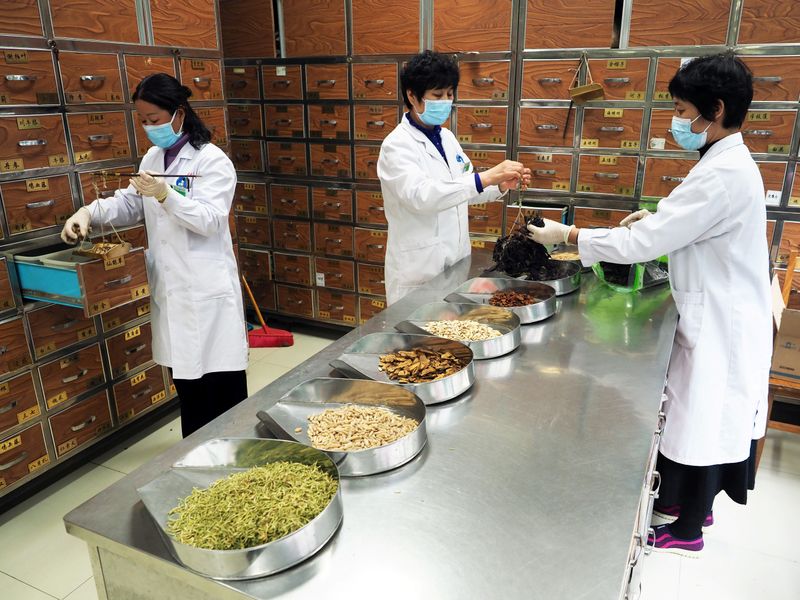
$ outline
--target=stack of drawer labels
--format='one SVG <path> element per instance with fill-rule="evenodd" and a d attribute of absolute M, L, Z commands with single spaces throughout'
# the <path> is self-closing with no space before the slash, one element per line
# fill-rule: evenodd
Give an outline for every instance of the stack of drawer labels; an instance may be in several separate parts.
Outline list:
<path fill-rule="evenodd" d="M 73 268 L 21 274 L 14 261 L 18 255 L 55 244 L 64 221 L 79 207 L 128 185 L 127 180 L 96 175 L 102 170 L 132 171 L 150 146 L 132 103 L 132 93 L 142 77 L 158 71 L 174 75 L 192 90 L 193 105 L 212 131 L 213 141 L 228 150 L 221 61 L 214 2 L 187 0 L 191 10 L 173 17 L 162 3 L 151 2 L 144 21 L 137 19 L 137 0 L 98 0 L 89 7 L 61 2 L 0 2 L 0 362 L 0 511 L 24 495 L 30 484 L 64 461 L 78 465 L 83 451 L 142 416 L 156 414 L 176 396 L 167 371 L 152 362 L 149 290 L 142 255 L 148 239 L 143 224 L 118 232 L 135 250 L 114 265 L 92 260 Z M 93 239 L 100 240 L 103 232 L 93 231 Z"/>

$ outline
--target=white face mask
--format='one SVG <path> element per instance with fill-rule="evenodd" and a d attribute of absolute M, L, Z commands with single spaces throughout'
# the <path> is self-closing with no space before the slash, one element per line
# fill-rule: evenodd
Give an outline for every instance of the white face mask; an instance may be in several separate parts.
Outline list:
<path fill-rule="evenodd" d="M 700 118 L 700 115 L 694 119 L 682 118 L 673 116 L 672 121 L 672 126 L 670 131 L 677 144 L 685 150 L 694 151 L 704 147 L 707 142 L 707 132 L 713 123 L 712 121 L 702 132 L 698 133 L 693 132 L 691 128 L 692 124 Z"/>

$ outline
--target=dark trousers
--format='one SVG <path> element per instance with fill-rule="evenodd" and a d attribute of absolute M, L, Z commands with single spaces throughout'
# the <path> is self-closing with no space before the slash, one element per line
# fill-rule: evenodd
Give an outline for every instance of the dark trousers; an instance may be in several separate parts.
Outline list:
<path fill-rule="evenodd" d="M 247 386 L 246 371 L 207 373 L 197 380 L 173 379 L 180 402 L 182 434 L 184 438 L 210 422 L 234 406 L 247 397 Z"/>

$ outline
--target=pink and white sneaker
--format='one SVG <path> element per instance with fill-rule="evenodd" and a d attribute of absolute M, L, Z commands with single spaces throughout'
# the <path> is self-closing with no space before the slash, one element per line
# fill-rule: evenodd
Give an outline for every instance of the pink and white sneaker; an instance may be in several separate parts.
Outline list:
<path fill-rule="evenodd" d="M 685 540 L 675 537 L 669 529 L 669 524 L 665 524 L 654 527 L 654 534 L 648 535 L 648 545 L 652 547 L 653 551 L 658 552 L 672 553 L 691 558 L 697 558 L 704 545 L 702 535 L 698 538 L 690 540 Z"/>

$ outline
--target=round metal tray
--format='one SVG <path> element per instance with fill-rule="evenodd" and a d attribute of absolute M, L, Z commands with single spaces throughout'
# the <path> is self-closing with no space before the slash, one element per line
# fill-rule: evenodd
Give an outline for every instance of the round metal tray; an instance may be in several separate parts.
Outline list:
<path fill-rule="evenodd" d="M 578 264 L 581 268 L 581 272 L 588 272 L 592 270 L 592 266 L 584 267 L 579 259 L 565 259 L 563 260 L 556 257 L 559 252 L 571 252 L 578 253 L 578 245 L 569 245 L 559 244 L 549 251 L 553 260 L 558 260 L 561 262 L 568 262 Z"/>
<path fill-rule="evenodd" d="M 559 267 L 562 276 L 557 279 L 552 280 L 540 281 L 529 279 L 527 275 L 518 278 L 525 281 L 535 281 L 549 286 L 553 288 L 557 296 L 566 295 L 580 288 L 582 268 L 580 264 L 570 261 L 560 261 Z"/>
<path fill-rule="evenodd" d="M 517 307 L 497 307 L 509 310 L 517 316 L 523 325 L 541 321 L 548 318 L 556 312 L 556 293 L 553 287 L 539 282 L 533 282 L 507 277 L 480 277 L 469 280 L 460 286 L 445 298 L 446 302 L 480 304 L 489 305 L 489 301 L 493 293 L 497 291 L 514 291 L 534 295 L 539 301 L 534 304 Z"/>
<path fill-rule="evenodd" d="M 470 320 L 489 326 L 499 332 L 500 336 L 492 339 L 479 341 L 460 340 L 471 349 L 476 360 L 494 358 L 510 353 L 520 345 L 520 318 L 509 309 L 485 305 L 477 305 L 473 303 L 462 304 L 447 302 L 439 302 L 424 305 L 415 310 L 408 319 L 394 326 L 398 331 L 415 334 L 433 335 L 423 328 L 428 321 L 457 321 Z"/>
<path fill-rule="evenodd" d="M 341 407 L 349 404 L 383 408 L 416 421 L 419 425 L 414 431 L 391 443 L 378 447 L 354 451 L 335 451 L 323 450 L 336 464 L 341 476 L 364 476 L 391 470 L 408 462 L 421 452 L 427 442 L 426 421 L 426 409 L 424 403 L 410 391 L 400 386 L 375 381 L 331 378 L 316 378 L 304 382 L 292 389 L 268 410 L 258 412 L 259 419 L 273 435 L 312 446 L 307 433 L 308 417 L 328 409 Z"/>
<path fill-rule="evenodd" d="M 249 438 L 220 438 L 213 439 L 198 446 L 173 465 L 169 471 L 137 490 L 146 508 L 155 522 L 165 544 L 176 560 L 191 570 L 214 579 L 238 580 L 257 578 L 277 573 L 305 560 L 315 554 L 333 537 L 343 518 L 339 473 L 332 459 L 323 452 L 295 442 Z M 195 488 L 206 488 L 212 483 L 233 473 L 279 461 L 287 461 L 310 465 L 316 464 L 332 476 L 340 487 L 325 509 L 308 524 L 287 536 L 263 545 L 239 550 L 211 550 L 198 548 L 178 542 L 167 532 L 168 513 Z"/>

